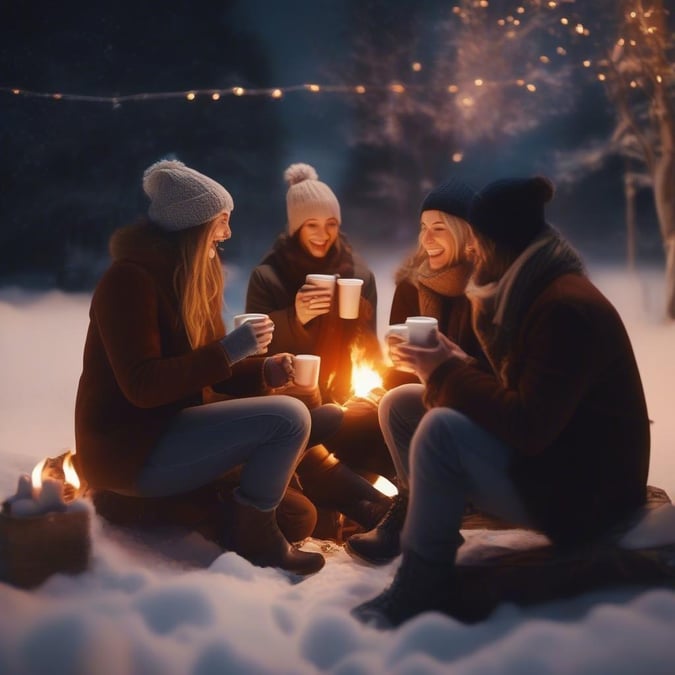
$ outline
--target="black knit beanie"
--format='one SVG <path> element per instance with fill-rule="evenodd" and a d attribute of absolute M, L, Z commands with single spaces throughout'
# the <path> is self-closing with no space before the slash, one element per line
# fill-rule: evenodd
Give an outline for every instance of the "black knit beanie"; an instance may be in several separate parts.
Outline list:
<path fill-rule="evenodd" d="M 552 199 L 554 192 L 554 186 L 548 178 L 538 176 L 530 178 L 513 178 L 497 180 L 484 187 L 474 198 L 469 209 L 468 221 L 475 232 L 492 240 L 500 246 L 519 252 L 525 249 L 546 226 L 544 205 Z"/>
<path fill-rule="evenodd" d="M 451 178 L 434 189 L 424 198 L 420 208 L 420 213 L 427 210 L 436 210 L 468 220 L 469 208 L 472 200 L 475 195 L 475 190 L 459 179 L 455 178 Z"/>

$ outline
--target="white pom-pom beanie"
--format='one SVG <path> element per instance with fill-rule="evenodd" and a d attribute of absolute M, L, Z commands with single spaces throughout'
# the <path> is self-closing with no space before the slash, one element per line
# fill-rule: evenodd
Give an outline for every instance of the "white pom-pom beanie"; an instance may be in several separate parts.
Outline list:
<path fill-rule="evenodd" d="M 285 171 L 284 177 L 289 186 L 286 197 L 288 228 L 289 234 L 293 235 L 308 218 L 335 218 L 339 225 L 341 221 L 340 206 L 338 200 L 329 186 L 318 180 L 318 174 L 312 166 L 302 163 L 291 164 Z"/>
<path fill-rule="evenodd" d="M 231 212 L 234 207 L 233 200 L 229 192 L 216 181 L 176 160 L 162 160 L 152 165 L 145 170 L 143 177 L 143 188 L 151 201 L 148 212 L 149 218 L 163 228 L 172 231 L 187 229 L 210 221 L 222 211 Z"/>

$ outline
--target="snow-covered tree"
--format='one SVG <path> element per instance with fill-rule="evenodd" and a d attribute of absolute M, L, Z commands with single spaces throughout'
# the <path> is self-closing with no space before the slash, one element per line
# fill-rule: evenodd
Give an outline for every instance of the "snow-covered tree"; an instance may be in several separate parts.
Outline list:
<path fill-rule="evenodd" d="M 604 67 L 599 77 L 605 81 L 607 94 L 616 114 L 616 126 L 614 137 L 620 152 L 626 157 L 643 164 L 650 181 L 666 259 L 666 312 L 670 318 L 675 319 L 675 49 L 675 35 L 668 26 L 667 13 L 663 0 L 622 0 L 618 9 L 617 36 L 613 46 L 600 64 Z"/>

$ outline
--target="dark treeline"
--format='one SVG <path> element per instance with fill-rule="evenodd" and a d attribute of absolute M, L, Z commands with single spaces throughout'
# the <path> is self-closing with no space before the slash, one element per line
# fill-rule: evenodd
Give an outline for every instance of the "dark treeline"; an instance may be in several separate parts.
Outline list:
<path fill-rule="evenodd" d="M 569 146 L 580 133 L 573 122 L 557 120 L 503 146 L 491 142 L 475 147 L 460 166 L 451 163 L 452 136 L 441 145 L 432 131 L 433 107 L 420 116 L 419 106 L 397 115 L 395 133 L 375 134 L 393 118 L 388 112 L 407 103 L 396 94 L 371 93 L 350 99 L 299 92 L 276 102 L 267 96 L 225 97 L 214 103 L 208 97 L 109 104 L 0 94 L 0 284 L 90 290 L 107 262 L 107 242 L 113 229 L 136 219 L 147 208 L 140 184 L 143 169 L 162 157 L 175 157 L 222 182 L 235 196 L 234 237 L 228 244 L 228 259 L 257 260 L 284 226 L 285 186 L 281 177 L 288 161 L 306 161 L 339 147 L 340 154 L 315 163 L 321 177 L 326 179 L 325 166 L 332 166 L 329 181 L 340 197 L 346 232 L 361 244 L 414 241 L 417 209 L 424 192 L 457 169 L 476 184 L 510 173 L 545 173 L 552 139 Z M 269 19 L 239 0 L 173 0 L 159 4 L 127 0 L 99 3 L 33 1 L 4 3 L 0 9 L 0 85 L 34 90 L 103 96 L 213 88 L 283 86 L 300 83 L 296 71 L 280 75 L 278 45 L 270 43 L 275 27 L 260 32 L 260 23 Z M 327 63 L 308 53 L 302 65 L 311 64 L 318 80 L 339 83 L 367 80 L 382 84 L 400 76 L 411 78 L 410 58 L 433 47 L 423 37 L 443 8 L 433 0 L 350 0 L 333 8 L 343 25 L 308 26 L 317 45 L 330 35 L 333 55 L 339 49 L 345 58 L 326 57 Z M 610 165 L 604 170 L 572 187 L 563 187 L 550 212 L 567 235 L 596 254 L 622 255 L 624 244 L 620 167 Z M 303 21 L 302 3 L 291 1 L 283 7 L 291 26 Z M 283 122 L 296 113 L 296 123 L 307 136 L 301 140 L 289 133 Z M 646 253 L 660 253 L 658 235 L 645 238 Z M 597 108 L 603 99 L 600 90 L 583 100 Z"/>

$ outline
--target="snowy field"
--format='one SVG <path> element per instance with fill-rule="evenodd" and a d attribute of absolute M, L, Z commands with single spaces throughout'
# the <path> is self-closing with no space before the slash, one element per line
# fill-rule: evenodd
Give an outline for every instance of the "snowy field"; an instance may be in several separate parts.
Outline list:
<path fill-rule="evenodd" d="M 604 592 L 526 610 L 503 605 L 486 621 L 470 627 L 434 614 L 422 616 L 393 632 L 380 632 L 358 625 L 347 611 L 389 583 L 397 562 L 378 570 L 355 564 L 340 548 L 324 545 L 328 563 L 318 574 L 296 585 L 275 570 L 255 568 L 234 554 L 219 555 L 212 545 L 199 538 L 177 541 L 171 551 L 162 553 L 103 524 L 94 515 L 92 566 L 78 577 L 55 576 L 30 593 L 0 584 L 0 673 L 195 674 L 228 673 L 258 675 L 330 672 L 336 675 L 468 673 L 610 673 L 675 673 L 675 592 L 652 590 Z M 45 456 L 56 456 L 73 445 L 73 407 L 87 322 L 89 296 L 55 292 L 37 293 L 0 289 L 0 498 L 14 493 L 17 478 Z M 675 419 L 672 390 L 675 382 L 675 324 L 663 321 L 661 275 L 655 270 L 629 276 L 616 269 L 595 269 L 590 276 L 620 310 L 631 336 L 644 381 L 652 426 L 651 482 L 675 498 Z M 401 257 L 368 257 L 377 274 L 380 297 L 379 326 L 384 328 L 391 298 L 393 265 Z M 232 270 L 228 291 L 228 319 L 242 307 L 246 270 Z M 675 519 L 671 506 L 652 529 L 634 536 L 670 536 L 675 541 Z M 468 551 L 479 542 L 508 546 L 509 534 L 478 533 L 467 544 Z M 201 569 L 178 561 L 183 552 L 203 561 Z M 317 549 L 323 542 L 310 542 L 307 547 Z"/>

